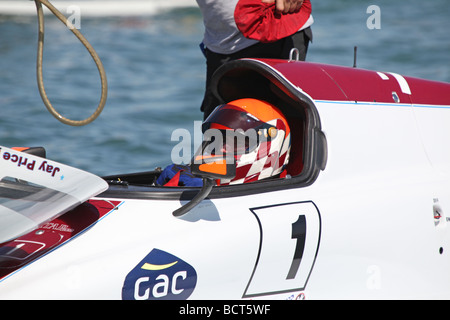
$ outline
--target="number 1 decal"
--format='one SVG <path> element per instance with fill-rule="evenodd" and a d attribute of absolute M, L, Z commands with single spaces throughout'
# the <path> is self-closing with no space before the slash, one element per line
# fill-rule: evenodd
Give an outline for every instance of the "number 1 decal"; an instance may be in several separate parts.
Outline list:
<path fill-rule="evenodd" d="M 297 239 L 297 242 L 294 257 L 288 274 L 287 279 L 294 279 L 298 271 L 303 254 L 305 244 L 306 230 L 306 220 L 305 216 L 301 215 L 296 222 L 292 224 L 292 239 Z"/>
<path fill-rule="evenodd" d="M 313 202 L 301 202 L 282 204 L 272 206 L 250 209 L 254 215 L 260 227 L 260 245 L 258 257 L 253 272 L 243 296 L 245 298 L 300 290 L 304 290 L 312 270 L 319 247 L 321 226 L 320 214 Z"/>

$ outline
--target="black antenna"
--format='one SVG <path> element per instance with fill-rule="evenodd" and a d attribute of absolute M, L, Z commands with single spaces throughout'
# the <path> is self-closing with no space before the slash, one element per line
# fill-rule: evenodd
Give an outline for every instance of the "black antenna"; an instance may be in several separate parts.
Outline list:
<path fill-rule="evenodd" d="M 354 60 L 353 67 L 356 68 L 357 66 L 357 46 L 355 46 L 354 49 Z"/>

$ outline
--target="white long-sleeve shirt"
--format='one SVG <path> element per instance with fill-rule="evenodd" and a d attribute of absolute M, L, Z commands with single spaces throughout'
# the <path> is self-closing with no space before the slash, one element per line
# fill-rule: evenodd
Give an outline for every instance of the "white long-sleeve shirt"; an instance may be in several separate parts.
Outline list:
<path fill-rule="evenodd" d="M 237 28 L 234 17 L 234 13 L 238 0 L 196 0 L 202 12 L 204 22 L 205 30 L 203 42 L 208 49 L 214 52 L 222 54 L 229 54 L 243 49 L 257 43 L 257 41 L 245 38 Z"/>
<path fill-rule="evenodd" d="M 238 0 L 196 0 L 203 16 L 205 30 L 203 42 L 208 49 L 219 54 L 230 54 L 238 51 L 257 43 L 258 41 L 246 38 L 243 35 L 237 28 L 234 17 L 234 13 Z M 313 22 L 312 15 L 307 23 L 302 28 L 302 29 L 310 26 Z"/>

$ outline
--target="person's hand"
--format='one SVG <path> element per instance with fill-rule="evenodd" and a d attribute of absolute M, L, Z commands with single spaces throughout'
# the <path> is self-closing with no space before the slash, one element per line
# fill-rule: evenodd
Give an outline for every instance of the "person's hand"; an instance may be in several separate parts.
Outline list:
<path fill-rule="evenodd" d="M 276 3 L 276 10 L 283 13 L 293 13 L 299 11 L 303 3 L 303 0 L 262 0 L 263 3 Z"/>

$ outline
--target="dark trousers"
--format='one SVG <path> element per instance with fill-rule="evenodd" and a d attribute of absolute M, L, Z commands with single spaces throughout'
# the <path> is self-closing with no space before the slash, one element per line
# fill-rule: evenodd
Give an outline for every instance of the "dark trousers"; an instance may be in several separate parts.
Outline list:
<path fill-rule="evenodd" d="M 213 94 L 210 87 L 212 76 L 217 69 L 224 64 L 230 61 L 243 58 L 263 58 L 288 59 L 292 48 L 297 48 L 299 51 L 299 59 L 303 61 L 305 60 L 309 44 L 312 39 L 312 32 L 310 27 L 293 35 L 272 43 L 258 43 L 235 53 L 228 55 L 215 53 L 207 49 L 205 50 L 207 69 L 205 94 L 201 109 L 204 114 L 204 120 L 211 113 L 220 102 Z"/>

